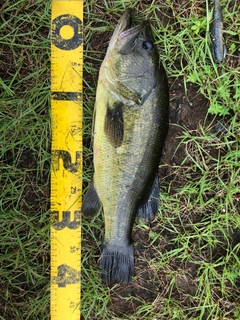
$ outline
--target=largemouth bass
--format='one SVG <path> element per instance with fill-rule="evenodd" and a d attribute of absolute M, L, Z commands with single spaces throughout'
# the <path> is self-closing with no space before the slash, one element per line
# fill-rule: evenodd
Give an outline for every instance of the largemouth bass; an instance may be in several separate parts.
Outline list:
<path fill-rule="evenodd" d="M 125 284 L 131 283 L 134 270 L 134 251 L 132 237 L 132 228 L 136 215 L 148 222 L 154 218 L 158 210 L 159 202 L 159 191 L 158 168 L 168 126 L 168 112 L 169 100 L 167 78 L 163 67 L 159 59 L 149 23 L 145 21 L 131 28 L 131 9 L 124 13 L 117 26 L 110 41 L 106 55 L 100 69 L 95 103 L 94 140 L 94 175 L 93 180 L 83 200 L 82 213 L 86 216 L 95 216 L 103 206 L 105 225 L 105 233 L 100 260 L 101 277 L 104 283 L 109 286 L 114 283 Z"/>
<path fill-rule="evenodd" d="M 220 0 L 214 0 L 213 19 L 210 26 L 211 47 L 211 50 L 212 56 L 215 62 L 218 63 L 222 62 L 225 58 L 226 54 L 226 47 L 224 43 L 223 36 L 223 25 L 222 12 L 220 4 Z"/>

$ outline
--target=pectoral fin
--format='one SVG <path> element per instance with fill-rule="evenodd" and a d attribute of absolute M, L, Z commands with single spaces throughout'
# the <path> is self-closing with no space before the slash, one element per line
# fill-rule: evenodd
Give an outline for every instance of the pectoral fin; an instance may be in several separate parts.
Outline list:
<path fill-rule="evenodd" d="M 96 216 L 99 212 L 102 206 L 101 202 L 99 198 L 96 190 L 94 186 L 94 182 L 92 181 L 86 194 L 83 200 L 82 206 L 81 209 L 82 214 L 87 217 L 92 217 Z"/>
<path fill-rule="evenodd" d="M 138 209 L 138 217 L 144 221 L 145 222 L 151 222 L 154 218 L 158 211 L 159 203 L 160 203 L 159 196 L 159 184 L 158 175 L 156 175 L 151 189 L 147 197 L 143 200 Z"/>
<path fill-rule="evenodd" d="M 115 102 L 112 106 L 108 106 L 107 108 L 105 120 L 105 124 L 104 129 L 107 136 L 112 145 L 117 148 L 117 147 L 121 146 L 122 142 L 123 142 L 124 130 L 123 113 L 122 106 L 123 106 L 122 102 Z"/>

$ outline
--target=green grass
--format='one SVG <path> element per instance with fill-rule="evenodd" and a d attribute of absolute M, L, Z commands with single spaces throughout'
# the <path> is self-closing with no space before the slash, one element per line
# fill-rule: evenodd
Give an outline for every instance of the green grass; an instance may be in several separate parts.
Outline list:
<path fill-rule="evenodd" d="M 50 114 L 49 110 L 50 92 L 50 79 L 49 24 L 50 2 L 38 1 L 14 1 L 3 4 L 0 13 L 1 24 L 0 29 L 0 52 L 1 56 L 0 67 L 0 172 L 1 187 L 0 206 L 0 220 L 1 226 L 0 237 L 1 241 L 0 270 L 1 275 L 0 286 L 1 293 L 0 302 L 0 319 L 49 319 L 49 228 L 48 224 L 49 190 L 50 136 Z"/>
<path fill-rule="evenodd" d="M 224 20 L 224 36 L 228 52 L 226 61 L 218 66 L 212 60 L 208 44 L 208 32 L 212 9 L 209 4 L 196 1 L 120 1 L 85 1 L 84 129 L 84 191 L 91 180 L 93 171 L 91 130 L 98 71 L 112 33 L 119 17 L 126 7 L 130 5 L 136 9 L 135 21 L 150 19 L 162 60 L 169 76 L 171 100 L 179 83 L 182 84 L 182 95 L 188 99 L 190 84 L 194 88 L 196 96 L 200 93 L 209 109 L 209 116 L 193 129 L 181 128 L 178 150 L 185 150 L 184 158 L 176 164 L 172 159 L 161 165 L 161 172 L 167 172 L 167 176 L 161 179 L 161 205 L 157 220 L 149 227 L 137 221 L 134 227 L 135 246 L 140 249 L 143 244 L 142 256 L 136 256 L 136 273 L 132 289 L 122 289 L 117 285 L 110 289 L 101 284 L 97 262 L 103 231 L 102 215 L 91 221 L 83 219 L 82 258 L 82 316 L 86 319 L 116 319 L 120 320 L 143 319 L 155 320 L 174 319 L 240 319 L 239 287 L 240 283 L 240 224 L 239 209 L 240 181 L 239 116 L 240 112 L 239 47 L 239 7 L 230 0 L 222 0 Z M 50 42 L 49 37 L 51 1 L 38 0 L 34 1 L 18 0 L 2 6 L 0 15 L 2 22 L 0 28 L 0 170 L 1 189 L 0 204 L 1 239 L 0 260 L 0 320 L 49 319 L 49 179 L 51 134 L 50 100 Z M 215 126 L 218 120 L 228 130 L 216 132 Z M 150 298 L 142 292 L 150 293 L 152 287 L 155 294 Z M 125 316 L 119 310 L 126 310 Z"/>

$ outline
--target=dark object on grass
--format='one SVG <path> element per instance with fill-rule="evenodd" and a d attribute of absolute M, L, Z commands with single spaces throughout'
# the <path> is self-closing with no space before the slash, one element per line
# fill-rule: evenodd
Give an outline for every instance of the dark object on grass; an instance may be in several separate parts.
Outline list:
<path fill-rule="evenodd" d="M 224 43 L 223 34 L 223 23 L 222 12 L 220 4 L 220 0 L 214 0 L 213 18 L 210 27 L 211 46 L 211 50 L 212 56 L 215 62 L 218 63 L 222 62 L 225 58 L 226 54 L 226 47 Z"/>

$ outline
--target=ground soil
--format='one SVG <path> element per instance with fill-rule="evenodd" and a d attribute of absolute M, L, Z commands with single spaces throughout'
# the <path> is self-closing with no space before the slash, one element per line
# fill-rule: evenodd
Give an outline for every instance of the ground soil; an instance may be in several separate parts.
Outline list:
<path fill-rule="evenodd" d="M 184 78 L 176 78 L 168 77 L 170 100 L 169 129 L 164 149 L 161 160 L 159 173 L 162 186 L 167 189 L 171 184 L 170 193 L 175 189 L 183 187 L 186 182 L 184 177 L 175 173 L 172 167 L 181 165 L 186 156 L 186 153 L 184 145 L 179 146 L 180 138 L 184 130 L 191 132 L 199 130 L 199 126 L 206 126 L 211 125 L 214 131 L 215 118 L 206 114 L 210 103 L 198 91 L 198 87 L 190 83 L 184 84 Z M 168 295 L 169 283 L 169 279 L 164 278 L 164 273 L 159 272 L 157 273 L 149 267 L 148 262 L 153 259 L 156 251 L 152 249 L 149 230 L 161 235 L 161 244 L 159 239 L 153 245 L 164 251 L 172 249 L 171 245 L 172 235 L 165 230 L 164 232 L 156 219 L 149 225 L 149 229 L 134 228 L 133 233 L 133 238 L 135 246 L 135 275 L 133 283 L 127 286 L 117 286 L 111 292 L 111 300 L 108 307 L 116 317 L 126 318 L 134 313 L 141 304 L 153 302 L 159 294 L 163 297 Z M 193 280 L 196 276 L 197 272 L 197 266 L 188 262 L 182 263 L 176 259 L 173 259 L 169 266 L 173 270 L 182 270 L 176 280 L 175 290 L 172 294 L 176 299 L 180 298 L 181 293 L 192 295 L 196 293 L 197 286 Z M 105 52 L 108 44 L 111 33 L 107 32 L 103 34 L 96 34 L 92 37 L 89 45 L 89 49 Z M 99 69 L 104 53 L 92 57 L 97 61 L 87 59 L 86 63 L 93 65 Z M 167 12 L 159 18 L 164 18 L 163 23 L 171 22 L 172 16 L 172 12 Z M 85 77 L 89 83 L 97 83 L 97 74 L 93 80 L 91 75 L 86 73 Z M 189 306 L 190 301 L 187 298 L 181 303 Z M 90 148 L 90 139 L 85 139 L 86 146 Z M 94 261 L 97 265 L 100 252 L 96 251 L 97 258 Z M 89 242 L 89 246 L 94 246 L 93 240 L 88 237 Z M 216 249 L 216 257 L 222 254 L 222 251 Z M 99 231 L 96 230 L 95 234 L 98 239 L 100 239 Z M 237 232 L 235 238 L 239 240 L 239 235 Z M 192 216 L 192 220 L 201 218 Z M 128 299 L 122 299 L 128 297 Z"/>

